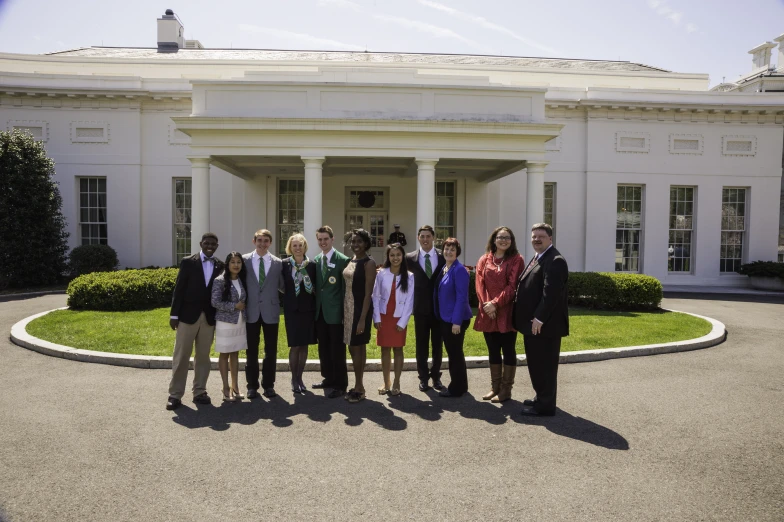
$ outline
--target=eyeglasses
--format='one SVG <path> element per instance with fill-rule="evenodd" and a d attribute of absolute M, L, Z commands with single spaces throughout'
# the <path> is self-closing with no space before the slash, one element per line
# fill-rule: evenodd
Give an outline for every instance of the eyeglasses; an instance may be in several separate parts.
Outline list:
<path fill-rule="evenodd" d="M 509 236 L 497 236 L 496 239 L 498 241 L 511 241 L 511 237 Z"/>

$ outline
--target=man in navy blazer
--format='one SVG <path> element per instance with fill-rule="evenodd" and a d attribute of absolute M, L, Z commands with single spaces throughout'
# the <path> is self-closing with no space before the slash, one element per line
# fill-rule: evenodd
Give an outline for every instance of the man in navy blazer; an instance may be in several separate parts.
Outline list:
<path fill-rule="evenodd" d="M 552 244 L 552 228 L 549 224 L 539 223 L 532 227 L 531 241 L 536 254 L 519 278 L 517 286 L 513 315 L 515 329 L 523 334 L 528 371 L 536 396 L 533 400 L 524 400 L 524 408 L 521 413 L 528 416 L 553 416 L 556 410 L 557 375 L 560 351 L 561 338 L 569 335 L 568 299 L 568 267 L 564 258 Z"/>
<path fill-rule="evenodd" d="M 181 406 L 181 399 L 184 394 L 191 354 L 195 344 L 193 395 L 193 401 L 198 404 L 210 404 L 210 399 L 207 393 L 206 386 L 211 366 L 210 349 L 213 341 L 215 325 L 215 310 L 210 303 L 213 280 L 223 269 L 223 263 L 213 257 L 218 247 L 218 239 L 216 235 L 208 232 L 203 235 L 200 244 L 201 252 L 182 259 L 175 285 L 170 313 L 170 326 L 176 333 L 172 367 L 172 375 L 166 409 L 173 410 Z"/>

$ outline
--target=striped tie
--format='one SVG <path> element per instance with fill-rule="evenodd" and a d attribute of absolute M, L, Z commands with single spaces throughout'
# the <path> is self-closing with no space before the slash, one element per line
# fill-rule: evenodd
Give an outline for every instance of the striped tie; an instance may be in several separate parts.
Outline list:
<path fill-rule="evenodd" d="M 432 274 L 432 267 L 430 259 L 430 254 L 428 253 L 426 254 L 425 255 L 425 271 L 428 278 L 431 278 Z"/>
<path fill-rule="evenodd" d="M 266 278 L 265 269 L 263 258 L 259 258 L 259 287 L 262 287 Z"/>

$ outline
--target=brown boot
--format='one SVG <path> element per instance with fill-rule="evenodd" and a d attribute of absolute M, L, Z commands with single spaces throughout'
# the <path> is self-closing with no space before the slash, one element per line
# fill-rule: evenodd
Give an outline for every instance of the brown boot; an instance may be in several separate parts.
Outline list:
<path fill-rule="evenodd" d="M 502 378 L 502 364 L 490 364 L 491 384 L 491 391 L 486 394 L 481 398 L 484 400 L 491 400 L 497 395 L 500 390 Z"/>
<path fill-rule="evenodd" d="M 503 365 L 503 373 L 501 381 L 500 391 L 498 393 L 492 400 L 492 402 L 497 403 L 503 402 L 510 399 L 512 395 L 512 389 L 514 384 L 516 369 L 516 365 Z"/>

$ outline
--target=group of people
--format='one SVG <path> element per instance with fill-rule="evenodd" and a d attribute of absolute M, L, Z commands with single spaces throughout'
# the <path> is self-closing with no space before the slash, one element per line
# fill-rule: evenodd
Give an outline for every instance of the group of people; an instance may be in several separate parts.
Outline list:
<path fill-rule="evenodd" d="M 381 348 L 382 378 L 379 394 L 399 395 L 408 323 L 414 317 L 419 391 L 435 388 L 441 397 L 459 397 L 469 390 L 463 342 L 473 315 L 469 302 L 470 273 L 458 259 L 462 247 L 455 237 L 444 240 L 441 251 L 435 248 L 435 231 L 427 224 L 417 230 L 418 249 L 407 254 L 401 242 L 388 243 L 381 268 L 369 254 L 371 239 L 367 230 L 351 230 L 348 241 L 352 258 L 334 249 L 334 231 L 327 225 L 316 230 L 319 253 L 313 259 L 307 258 L 308 240 L 300 233 L 290 236 L 284 250 L 289 257 L 283 260 L 271 254 L 272 233 L 264 228 L 253 235 L 254 250 L 246 255 L 232 250 L 223 262 L 214 256 L 219 240 L 213 232 L 202 235 L 199 253 L 182 259 L 173 295 L 170 323 L 176 334 L 167 410 L 179 408 L 185 389 L 191 353 L 195 350 L 194 361 L 193 401 L 199 405 L 212 402 L 205 388 L 210 369 L 210 350 L 214 336 L 225 402 L 275 396 L 277 348 L 281 301 L 288 345 L 292 392 L 300 394 L 307 390 L 303 377 L 309 345 L 317 343 L 322 380 L 311 387 L 330 390 L 328 398 L 344 398 L 353 404 L 365 399 L 364 373 L 367 347 L 375 327 L 377 345 Z M 513 231 L 505 226 L 495 228 L 476 267 L 476 293 L 479 301 L 474 329 L 483 333 L 489 354 L 490 389 L 482 399 L 500 403 L 511 399 L 517 365 L 515 345 L 518 332 L 522 333 L 530 379 L 537 396 L 524 402 L 523 415 L 550 416 L 556 412 L 557 373 L 561 339 L 569 333 L 567 298 L 568 267 L 565 260 L 552 244 L 552 227 L 541 222 L 531 228 L 531 243 L 536 254 L 527 265 L 518 249 Z M 238 351 L 246 350 L 246 393 L 239 392 Z M 447 387 L 441 381 L 442 351 L 446 348 L 450 381 Z M 349 389 L 346 359 L 346 345 L 353 361 L 354 385 Z M 259 356 L 262 333 L 264 341 L 264 354 L 260 371 Z"/>

